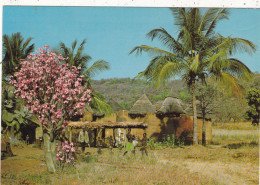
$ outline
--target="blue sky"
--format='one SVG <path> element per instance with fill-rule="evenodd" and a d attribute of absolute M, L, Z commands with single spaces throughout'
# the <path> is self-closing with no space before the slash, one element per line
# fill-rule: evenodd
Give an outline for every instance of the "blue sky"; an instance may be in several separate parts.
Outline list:
<path fill-rule="evenodd" d="M 76 39 L 80 42 L 86 37 L 87 43 L 85 47 L 85 53 L 92 57 L 92 62 L 102 59 L 107 61 L 111 64 L 111 69 L 96 76 L 95 79 L 122 77 L 128 77 L 133 78 L 141 71 L 145 69 L 151 59 L 148 55 L 144 54 L 137 56 L 135 54 L 129 55 L 129 53 L 133 47 L 141 45 L 146 45 L 162 47 L 158 41 L 151 42 L 146 36 L 146 33 L 153 29 L 163 27 L 173 36 L 177 36 L 177 30 L 174 24 L 173 16 L 168 8 L 147 8 L 105 7 L 48 7 L 4 6 L 3 11 L 3 34 L 11 35 L 13 33 L 20 32 L 24 38 L 33 37 L 33 42 L 36 46 L 36 48 L 41 47 L 47 44 L 51 47 L 57 47 L 60 42 L 64 42 L 67 46 L 71 46 L 72 42 Z M 223 21 L 217 25 L 216 31 L 224 36 L 240 37 L 254 42 L 260 50 L 260 9 L 231 9 L 230 19 Z M 251 70 L 260 72 L 260 52 L 258 51 L 252 56 L 245 54 L 236 54 L 234 57 L 244 62 Z"/>

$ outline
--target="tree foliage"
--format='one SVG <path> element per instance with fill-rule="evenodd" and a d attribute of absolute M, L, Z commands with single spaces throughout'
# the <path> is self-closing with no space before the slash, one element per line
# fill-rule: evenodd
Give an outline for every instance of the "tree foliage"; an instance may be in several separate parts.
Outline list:
<path fill-rule="evenodd" d="M 260 90 L 258 89 L 249 89 L 247 92 L 247 94 L 246 99 L 249 106 L 250 107 L 248 111 L 247 110 L 247 115 L 249 119 L 252 119 L 252 124 L 255 125 L 259 125 L 260 113 Z"/>
<path fill-rule="evenodd" d="M 193 140 L 194 144 L 198 144 L 197 135 L 197 115 L 195 89 L 197 80 L 204 82 L 207 77 L 213 77 L 224 82 L 224 84 L 232 87 L 233 91 L 238 93 L 240 89 L 239 87 L 237 78 L 243 77 L 250 78 L 251 74 L 252 74 L 249 68 L 239 60 L 231 57 L 237 52 L 246 52 L 250 54 L 256 51 L 256 46 L 248 40 L 240 38 L 225 37 L 215 32 L 215 28 L 218 22 L 224 19 L 228 19 L 229 13 L 227 9 L 208 9 L 203 13 L 199 8 L 172 8 L 171 11 L 174 17 L 176 26 L 178 31 L 178 35 L 176 39 L 168 33 L 164 28 L 159 28 L 151 30 L 147 35 L 152 40 L 156 38 L 162 42 L 167 49 L 164 49 L 143 45 L 133 48 L 130 54 L 134 52 L 140 54 L 144 51 L 152 56 L 152 59 L 146 69 L 138 74 L 137 77 L 144 77 L 150 81 L 154 81 L 159 84 L 163 83 L 177 76 L 181 76 L 185 80 L 188 87 L 190 87 L 192 97 L 193 111 L 194 133 Z"/>
<path fill-rule="evenodd" d="M 59 129 L 67 124 L 69 119 L 74 115 L 82 114 L 83 109 L 86 103 L 91 100 L 91 90 L 87 90 L 81 85 L 82 77 L 79 73 L 79 69 L 74 66 L 71 67 L 61 62 L 62 61 L 67 60 L 59 55 L 57 55 L 51 51 L 48 51 L 49 46 L 45 46 L 45 49 L 39 48 L 39 54 L 28 55 L 27 60 L 23 60 L 21 63 L 21 70 L 10 77 L 10 82 L 16 88 L 15 93 L 17 97 L 21 97 L 26 103 L 26 106 L 34 113 L 38 115 L 40 121 L 49 133 L 55 134 Z"/>
<path fill-rule="evenodd" d="M 11 35 L 13 36 L 9 36 L 5 34 L 3 37 L 3 69 L 3 77 L 5 77 L 9 75 L 13 75 L 15 73 L 14 72 L 18 71 L 18 70 L 20 66 L 20 61 L 21 59 L 25 59 L 29 53 L 30 54 L 34 49 L 34 44 L 30 44 L 30 43 L 32 40 L 31 36 L 27 39 L 25 41 L 20 32 L 17 33 Z"/>
<path fill-rule="evenodd" d="M 87 86 L 92 89 L 91 84 L 91 79 L 100 72 L 107 70 L 109 70 L 110 66 L 109 63 L 103 60 L 99 60 L 90 65 L 91 58 L 92 57 L 88 55 L 83 53 L 85 48 L 86 40 L 85 38 L 80 44 L 78 48 L 76 50 L 77 44 L 77 40 L 73 41 L 71 48 L 67 47 L 62 41 L 60 44 L 61 53 L 64 58 L 69 58 L 65 62 L 72 66 L 80 67 L 80 74 L 84 75 L 83 79 L 82 84 Z M 91 107 L 97 111 L 97 112 L 109 114 L 111 113 L 111 107 L 103 100 L 99 98 L 100 93 L 94 91 L 93 89 L 92 96 L 93 96 L 93 100 L 91 104 Z"/>

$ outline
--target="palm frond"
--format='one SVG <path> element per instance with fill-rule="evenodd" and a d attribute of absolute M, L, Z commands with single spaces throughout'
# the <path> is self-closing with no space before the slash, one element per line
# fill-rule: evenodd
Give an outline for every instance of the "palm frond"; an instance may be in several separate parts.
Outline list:
<path fill-rule="evenodd" d="M 63 57 L 65 57 L 65 58 L 69 56 L 70 51 L 69 50 L 63 42 L 61 42 L 60 45 L 60 47 L 63 53 Z"/>
<path fill-rule="evenodd" d="M 251 56 L 253 52 L 256 52 L 256 45 L 251 42 L 248 40 L 240 38 L 231 38 L 231 42 L 233 47 L 233 53 L 238 52 L 245 52 L 250 54 Z"/>
<path fill-rule="evenodd" d="M 177 57 L 177 55 L 168 51 L 155 47 L 148 46 L 144 45 L 140 46 L 139 46 L 132 49 L 129 54 L 131 54 L 135 52 L 136 52 L 136 55 L 142 54 L 142 51 L 144 51 L 151 55 L 152 56 L 168 56 Z"/>
<path fill-rule="evenodd" d="M 235 77 L 230 74 L 224 72 L 220 72 L 218 76 L 215 76 L 219 83 L 218 84 L 218 88 L 224 88 L 226 92 L 227 93 L 237 97 L 241 97 L 241 95 L 245 92 L 244 89 L 239 83 L 236 77 Z"/>
<path fill-rule="evenodd" d="M 167 46 L 170 50 L 170 51 L 182 54 L 182 56 L 185 52 L 185 51 L 181 44 L 172 37 L 164 28 L 159 28 L 161 29 L 155 29 L 150 31 L 147 35 L 149 37 L 153 40 L 157 37 L 158 39 L 162 41 L 163 44 Z"/>
<path fill-rule="evenodd" d="M 92 64 L 93 65 L 89 67 L 84 73 L 88 78 L 92 78 L 95 75 L 102 71 L 110 69 L 110 67 L 109 63 L 103 60 L 99 60 Z"/>
<path fill-rule="evenodd" d="M 103 114 L 110 115 L 112 113 L 112 109 L 109 104 L 106 103 L 96 96 L 94 95 L 96 94 L 93 94 L 92 105 L 93 109 L 96 109 L 100 114 L 105 113 Z"/>
<path fill-rule="evenodd" d="M 207 36 L 211 34 L 216 26 L 217 22 L 220 20 L 224 19 L 228 19 L 229 11 L 227 9 L 223 9 L 219 11 L 212 20 L 208 27 L 205 29 L 207 30 L 205 35 Z"/>

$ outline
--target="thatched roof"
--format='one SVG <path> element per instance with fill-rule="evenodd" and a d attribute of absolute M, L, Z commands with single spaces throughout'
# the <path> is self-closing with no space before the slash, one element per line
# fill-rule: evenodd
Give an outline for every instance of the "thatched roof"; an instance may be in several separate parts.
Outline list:
<path fill-rule="evenodd" d="M 110 98 L 108 102 L 108 103 L 111 107 L 114 112 L 116 112 L 124 109 L 120 106 L 121 105 L 114 100 L 115 99 Z"/>
<path fill-rule="evenodd" d="M 147 127 L 147 123 L 141 122 L 71 122 L 67 125 L 70 127 L 77 128 L 110 128 L 145 128 Z"/>
<path fill-rule="evenodd" d="M 155 110 L 152 104 L 145 94 L 140 98 L 140 99 L 136 101 L 136 102 L 131 109 L 130 108 L 129 114 L 134 115 L 144 115 L 148 113 L 152 113 L 156 111 Z"/>
<path fill-rule="evenodd" d="M 183 109 L 181 100 L 177 98 L 175 98 L 168 96 L 163 102 L 161 108 L 155 113 L 160 114 L 173 114 L 177 115 L 181 114 L 185 114 L 185 111 Z"/>

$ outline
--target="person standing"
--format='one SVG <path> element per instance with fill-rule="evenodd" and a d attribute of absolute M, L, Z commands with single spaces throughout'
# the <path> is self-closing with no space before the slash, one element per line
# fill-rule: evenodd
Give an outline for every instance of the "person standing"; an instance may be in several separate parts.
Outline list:
<path fill-rule="evenodd" d="M 145 152 L 146 156 L 148 156 L 147 146 L 147 142 L 148 140 L 146 136 L 146 132 L 145 134 L 144 132 L 143 137 L 141 141 L 141 149 L 140 149 L 142 152 L 142 156 L 143 156 Z"/>
<path fill-rule="evenodd" d="M 108 139 L 109 149 L 111 153 L 113 148 L 114 142 L 112 137 L 111 135 Z"/>
<path fill-rule="evenodd" d="M 27 133 L 26 138 L 26 144 L 29 145 L 29 135 Z"/>
<path fill-rule="evenodd" d="M 135 155 L 134 151 L 133 138 L 133 136 L 131 134 L 131 130 L 129 127 L 128 132 L 128 134 L 126 136 L 128 141 L 126 145 L 126 149 L 124 150 L 126 150 L 123 155 L 123 156 L 126 155 L 127 152 L 133 152 Z"/>
<path fill-rule="evenodd" d="M 84 135 L 84 131 L 82 128 L 79 133 L 79 135 L 78 139 L 79 145 L 81 148 L 82 153 L 84 153 L 85 149 L 85 145 L 84 141 L 85 141 Z"/>
<path fill-rule="evenodd" d="M 89 147 L 90 147 L 89 140 L 89 135 L 87 130 L 85 130 L 85 138 L 84 136 L 85 141 L 85 145 Z"/>

